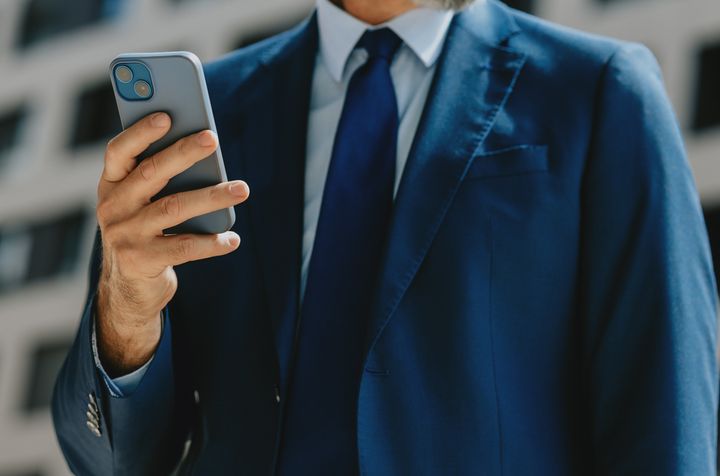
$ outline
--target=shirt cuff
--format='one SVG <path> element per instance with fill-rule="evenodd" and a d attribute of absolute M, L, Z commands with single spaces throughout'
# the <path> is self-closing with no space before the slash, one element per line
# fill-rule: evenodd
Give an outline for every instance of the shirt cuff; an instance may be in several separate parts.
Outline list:
<path fill-rule="evenodd" d="M 121 398 L 122 397 L 129 395 L 135 390 L 140 383 L 147 370 L 154 358 L 154 354 L 143 366 L 128 374 L 110 380 L 108 386 L 112 385 Z M 103 376 L 106 380 L 109 378 L 103 371 Z"/>
<path fill-rule="evenodd" d="M 154 353 L 151 357 L 143 366 L 132 372 L 114 379 L 110 377 L 104 369 L 100 360 L 97 348 L 97 344 L 95 324 L 95 317 L 93 314 L 91 334 L 92 351 L 95 364 L 103 379 L 109 392 L 112 397 L 120 398 L 128 396 L 135 390 L 140 383 L 147 370 L 154 358 Z"/>

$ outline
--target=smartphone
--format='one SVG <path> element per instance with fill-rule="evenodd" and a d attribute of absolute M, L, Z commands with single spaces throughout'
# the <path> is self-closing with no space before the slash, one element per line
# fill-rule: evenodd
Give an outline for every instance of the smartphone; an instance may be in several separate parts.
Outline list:
<path fill-rule="evenodd" d="M 124 129 L 151 113 L 158 112 L 168 113 L 172 120 L 171 130 L 165 136 L 150 146 L 137 160 L 142 160 L 169 146 L 185 136 L 207 129 L 217 133 L 201 64 L 197 56 L 189 52 L 172 52 L 134 53 L 122 54 L 114 58 L 110 66 L 110 74 L 121 122 Z M 171 179 L 167 185 L 153 200 L 172 194 L 211 186 L 227 180 L 220 146 L 214 153 Z M 196 233 L 210 234 L 221 233 L 230 229 L 235 221 L 234 209 L 230 207 L 192 218 L 163 232 L 167 234 Z"/>

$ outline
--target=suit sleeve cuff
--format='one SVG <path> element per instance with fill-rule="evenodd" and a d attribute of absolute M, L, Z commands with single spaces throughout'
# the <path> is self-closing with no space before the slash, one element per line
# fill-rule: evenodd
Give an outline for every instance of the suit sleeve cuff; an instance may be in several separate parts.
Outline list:
<path fill-rule="evenodd" d="M 92 351 L 95 365 L 101 376 L 111 396 L 117 398 L 122 398 L 131 395 L 141 382 L 149 367 L 156 355 L 154 355 L 141 367 L 130 373 L 113 379 L 106 372 L 99 357 L 97 346 L 95 323 L 95 317 L 93 314 L 91 334 Z M 167 310 L 163 310 L 162 327 L 164 331 L 165 318 L 167 317 Z"/>

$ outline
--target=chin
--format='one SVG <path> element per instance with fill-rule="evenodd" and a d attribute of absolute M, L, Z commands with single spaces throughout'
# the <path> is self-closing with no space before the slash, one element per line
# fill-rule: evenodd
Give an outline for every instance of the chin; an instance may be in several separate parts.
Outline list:
<path fill-rule="evenodd" d="M 440 9 L 447 9 L 460 10 L 472 4 L 476 0 L 413 0 L 416 5 L 420 6 L 433 8 Z"/>

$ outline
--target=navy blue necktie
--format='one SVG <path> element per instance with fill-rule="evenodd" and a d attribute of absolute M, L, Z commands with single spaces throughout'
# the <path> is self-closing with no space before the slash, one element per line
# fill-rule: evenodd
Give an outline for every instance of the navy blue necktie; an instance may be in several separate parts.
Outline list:
<path fill-rule="evenodd" d="M 356 430 L 357 397 L 367 326 L 376 288 L 384 246 L 391 218 L 399 118 L 396 97 L 389 68 L 401 41 L 390 29 L 383 29 L 365 32 L 357 46 L 368 52 L 368 61 L 354 73 L 349 84 L 335 139 L 329 170 L 326 180 L 301 313 L 292 380 L 287 402 L 278 474 L 285 476 L 351 476 L 358 473 Z"/>

